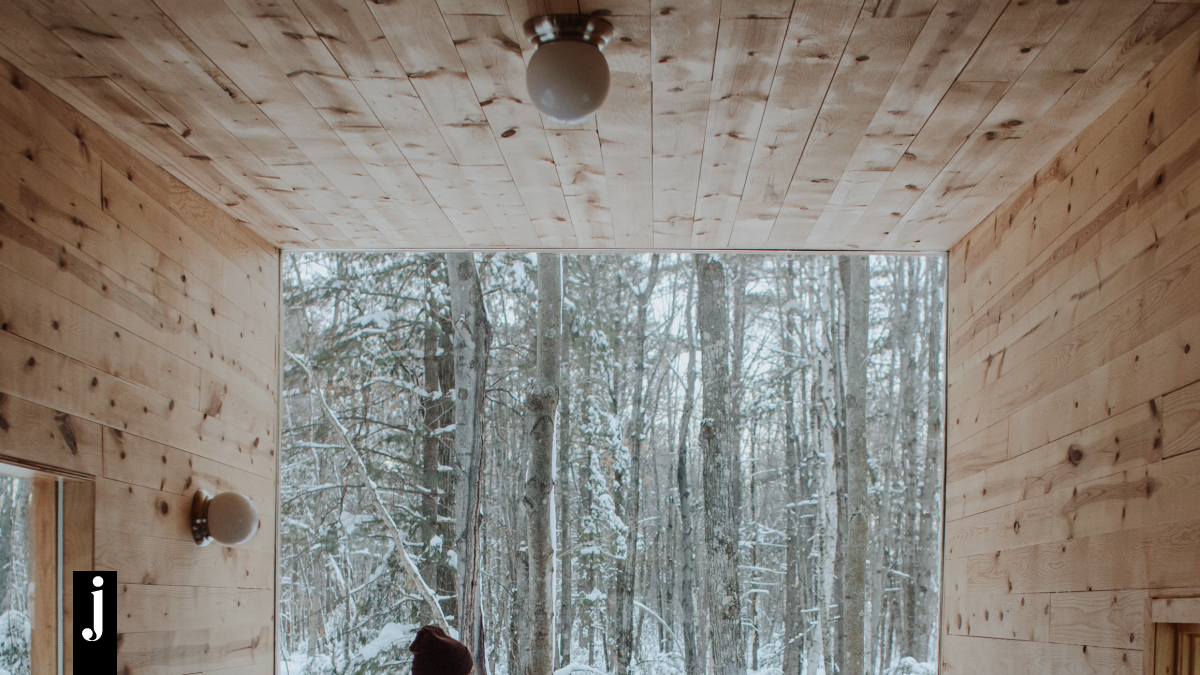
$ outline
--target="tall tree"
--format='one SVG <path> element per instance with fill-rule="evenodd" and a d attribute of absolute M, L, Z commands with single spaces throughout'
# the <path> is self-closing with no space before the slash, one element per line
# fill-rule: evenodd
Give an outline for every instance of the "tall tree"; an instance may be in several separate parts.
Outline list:
<path fill-rule="evenodd" d="M 866 561 L 869 532 L 868 472 L 866 431 L 869 285 L 870 281 L 869 257 L 864 256 L 840 256 L 839 269 L 846 304 L 845 376 L 845 440 L 842 446 L 845 455 L 846 529 L 838 537 L 845 537 L 843 566 L 842 605 L 844 640 L 844 675 L 864 675 L 864 640 L 866 581 Z"/>
<path fill-rule="evenodd" d="M 528 514 L 529 593 L 531 626 L 530 659 L 526 675 L 550 675 L 554 668 L 555 590 L 555 521 L 554 500 L 555 458 L 555 416 L 559 399 L 562 284 L 561 255 L 552 253 L 538 253 L 538 304 L 535 378 L 532 391 L 526 399 L 526 407 L 530 414 L 530 454 L 524 499 Z"/>
<path fill-rule="evenodd" d="M 783 470 L 785 475 L 788 505 L 785 509 L 786 553 L 784 579 L 784 644 L 783 675 L 799 675 L 802 650 L 805 643 L 801 629 L 802 613 L 802 592 L 799 573 L 800 555 L 799 511 L 801 499 L 798 474 L 800 467 L 795 400 L 793 388 L 795 361 L 789 314 L 796 309 L 794 290 L 794 264 L 789 260 L 786 265 L 782 296 L 783 304 L 780 312 L 781 350 L 783 354 L 782 389 L 785 409 L 785 453 Z"/>
<path fill-rule="evenodd" d="M 654 253 L 646 279 L 636 291 L 637 307 L 636 321 L 633 330 L 634 348 L 633 353 L 634 369 L 632 405 L 632 427 L 630 435 L 630 459 L 629 472 L 623 487 L 626 493 L 623 517 L 626 527 L 626 552 L 624 558 L 618 560 L 616 610 L 616 671 L 618 675 L 627 675 L 634 648 L 633 629 L 633 616 L 637 558 L 638 524 L 640 507 L 641 467 L 642 450 L 645 433 L 645 417 L 644 404 L 647 319 L 650 303 L 658 277 L 660 256 Z"/>
<path fill-rule="evenodd" d="M 457 613 L 460 637 L 475 657 L 475 674 L 486 675 L 487 670 L 480 588 L 480 543 L 482 519 L 481 496 L 485 448 L 484 429 L 487 377 L 492 339 L 492 328 L 488 318 L 480 281 L 472 253 L 448 253 L 447 260 L 453 327 L 455 398 L 455 436 L 452 468 L 455 479 L 455 548 L 459 575 Z"/>
<path fill-rule="evenodd" d="M 930 661 L 930 626 L 937 623 L 937 596 L 940 559 L 940 542 L 937 531 L 937 491 L 941 483 L 944 448 L 942 417 L 941 347 L 943 338 L 942 327 L 943 310 L 942 293 L 944 286 L 944 262 L 938 258 L 928 258 L 926 262 L 927 281 L 925 318 L 926 412 L 926 438 L 924 464 L 919 500 L 920 516 L 917 546 L 921 556 L 915 582 L 918 594 L 916 601 L 917 611 L 915 621 L 918 632 L 912 647 L 912 655 L 919 661 Z"/>
<path fill-rule="evenodd" d="M 560 608 L 558 632 L 559 641 L 558 652 L 558 668 L 570 664 L 572 638 L 575 619 L 575 600 L 573 590 L 574 559 L 571 550 L 570 486 L 571 463 L 570 422 L 571 397 L 570 374 L 570 348 L 573 336 L 569 313 L 563 312 L 563 334 L 561 340 L 561 369 L 563 381 L 562 393 L 559 403 L 559 424 L 557 432 L 558 456 L 556 493 L 558 497 L 556 515 L 560 526 L 558 543 L 560 574 Z"/>
<path fill-rule="evenodd" d="M 454 396 L 453 347 L 445 328 L 448 323 L 440 301 L 445 281 L 443 255 L 430 255 L 426 263 L 425 321 L 423 325 L 422 348 L 423 389 L 420 393 L 420 406 L 422 422 L 422 483 L 427 489 L 421 500 L 421 513 L 424 523 L 421 529 L 421 540 L 429 543 L 429 550 L 422 562 L 421 571 L 428 584 L 438 592 L 439 598 L 455 599 L 457 594 L 453 568 L 447 564 L 446 551 L 453 538 L 452 516 L 453 488 L 443 476 L 442 467 L 453 463 L 453 402 Z"/>
<path fill-rule="evenodd" d="M 747 322 L 746 305 L 746 294 L 749 271 L 749 263 L 754 257 L 745 255 L 736 255 L 731 257 L 733 275 L 731 281 L 732 311 L 730 365 L 730 434 L 732 453 L 734 457 L 741 458 L 741 447 L 742 405 L 745 388 L 743 378 Z M 740 514 L 743 506 L 741 470 L 739 464 L 734 464 L 737 475 L 733 483 L 734 506 Z"/>
<path fill-rule="evenodd" d="M 698 275 L 698 298 L 697 325 L 699 330 L 702 360 L 703 416 L 700 427 L 700 444 L 704 455 L 703 476 L 704 490 L 707 588 L 713 670 L 714 675 L 743 675 L 746 670 L 746 658 L 741 625 L 741 597 L 738 567 L 740 518 L 736 503 L 735 481 L 740 477 L 738 459 L 734 454 L 733 427 L 730 409 L 730 329 L 725 266 L 716 255 L 696 254 L 695 259 Z"/>
<path fill-rule="evenodd" d="M 693 529 L 691 496 L 688 475 L 688 447 L 690 420 L 694 409 L 696 375 L 695 360 L 695 346 L 692 317 L 693 303 L 693 285 L 689 281 L 684 321 L 687 326 L 687 364 L 686 385 L 680 417 L 676 475 L 680 521 L 681 591 L 681 611 L 686 675 L 702 675 L 703 669 L 702 655 L 698 653 L 695 597 L 697 548 Z"/>

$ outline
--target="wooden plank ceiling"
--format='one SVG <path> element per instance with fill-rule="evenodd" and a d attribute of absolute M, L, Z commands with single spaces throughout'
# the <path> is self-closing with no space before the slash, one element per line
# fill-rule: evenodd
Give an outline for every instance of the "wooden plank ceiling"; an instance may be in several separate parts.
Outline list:
<path fill-rule="evenodd" d="M 1157 64 L 1200 26 L 1199 4 L 1135 0 L 340 0 L 0 0 L 0 55 L 283 248 L 710 248 L 946 250 L 1135 86 L 1148 86 Z M 537 13 L 578 11 L 606 16 L 617 33 L 606 52 L 613 75 L 610 97 L 597 118 L 577 127 L 543 120 L 526 98 L 523 66 L 531 53 L 520 26 Z"/>

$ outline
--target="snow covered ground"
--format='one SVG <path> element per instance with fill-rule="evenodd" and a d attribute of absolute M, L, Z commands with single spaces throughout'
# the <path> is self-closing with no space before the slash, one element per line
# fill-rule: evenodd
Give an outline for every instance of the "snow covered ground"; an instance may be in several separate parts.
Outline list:
<path fill-rule="evenodd" d="M 31 667 L 30 660 L 30 651 L 31 626 L 28 616 L 18 610 L 9 610 L 0 615 L 0 675 L 29 675 Z"/>

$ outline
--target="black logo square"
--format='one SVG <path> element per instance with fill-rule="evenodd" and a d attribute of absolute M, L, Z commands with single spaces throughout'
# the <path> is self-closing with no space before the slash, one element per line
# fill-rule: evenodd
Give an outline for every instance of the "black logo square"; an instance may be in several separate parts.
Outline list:
<path fill-rule="evenodd" d="M 90 675 L 101 672 L 114 672 L 117 666 L 117 573 L 113 571 L 73 571 L 73 624 L 71 628 L 73 644 L 73 675 Z"/>

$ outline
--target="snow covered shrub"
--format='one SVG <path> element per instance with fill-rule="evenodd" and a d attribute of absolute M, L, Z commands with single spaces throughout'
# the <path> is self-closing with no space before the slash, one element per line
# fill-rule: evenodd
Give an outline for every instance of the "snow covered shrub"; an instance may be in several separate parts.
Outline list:
<path fill-rule="evenodd" d="M 31 670 L 30 655 L 31 624 L 27 615 L 17 610 L 9 610 L 0 615 L 0 675 L 7 672 L 11 675 L 29 675 Z"/>
<path fill-rule="evenodd" d="M 935 663 L 925 663 L 917 662 L 914 658 L 905 656 L 900 661 L 888 671 L 888 675 L 937 675 L 937 669 Z"/>

